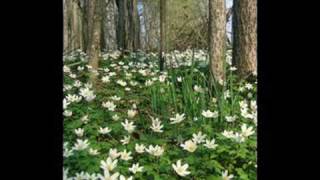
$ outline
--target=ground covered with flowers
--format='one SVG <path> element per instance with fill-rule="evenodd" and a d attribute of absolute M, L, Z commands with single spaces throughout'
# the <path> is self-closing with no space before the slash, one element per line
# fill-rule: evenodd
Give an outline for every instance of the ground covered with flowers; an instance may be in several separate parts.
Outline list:
<path fill-rule="evenodd" d="M 97 72 L 88 65 L 86 54 L 77 50 L 64 58 L 64 97 L 63 101 L 64 129 L 64 148 L 63 152 L 64 160 L 64 179 L 81 180 L 99 179 L 106 180 L 124 180 L 128 179 L 155 180 L 194 179 L 201 180 L 256 179 L 256 143 L 257 116 L 256 93 L 256 81 L 248 82 L 238 79 L 234 72 L 236 68 L 232 66 L 229 50 L 226 55 L 226 67 L 227 77 L 225 81 L 210 83 L 208 69 L 207 54 L 200 50 L 194 51 L 188 50 L 184 52 L 175 51 L 166 55 L 167 67 L 165 72 L 159 72 L 157 55 L 152 53 L 146 54 L 141 52 L 129 54 L 121 58 L 118 51 L 104 54 Z M 88 81 L 89 73 L 97 73 L 98 81 L 95 88 Z"/>

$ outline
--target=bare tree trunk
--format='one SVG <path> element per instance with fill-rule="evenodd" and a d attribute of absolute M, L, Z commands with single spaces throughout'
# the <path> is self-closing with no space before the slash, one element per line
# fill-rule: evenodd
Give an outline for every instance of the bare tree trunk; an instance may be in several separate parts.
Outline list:
<path fill-rule="evenodd" d="M 64 40 L 64 44 L 63 49 L 64 51 L 68 51 L 69 36 L 67 35 L 69 35 L 68 30 L 68 10 L 67 1 L 69 0 L 63 0 L 63 26 Z"/>
<path fill-rule="evenodd" d="M 166 41 L 165 39 L 166 33 L 165 35 L 166 20 L 165 15 L 166 17 L 166 0 L 160 0 L 160 46 L 159 59 L 160 71 L 163 71 L 164 69 L 165 56 L 164 55 L 166 48 L 165 50 L 165 45 Z"/>
<path fill-rule="evenodd" d="M 93 8 L 90 10 L 94 13 L 90 14 L 94 16 L 90 17 L 89 15 L 89 24 L 93 24 L 91 33 L 92 32 L 90 40 L 91 40 L 89 51 L 89 64 L 92 68 L 93 70 L 97 70 L 98 68 L 100 55 L 101 49 L 101 20 L 102 13 L 101 15 L 102 0 L 91 0 L 90 3 L 90 8 Z M 95 85 L 96 80 L 96 76 L 95 73 L 91 73 L 90 77 L 90 81 Z"/>
<path fill-rule="evenodd" d="M 117 0 L 116 3 L 117 3 L 118 11 L 117 31 L 117 39 L 118 49 L 123 51 L 125 48 L 125 0 Z"/>
<path fill-rule="evenodd" d="M 210 72 L 211 72 L 214 79 L 219 82 L 220 80 L 224 80 L 225 78 L 224 65 L 224 54 L 226 42 L 226 21 L 225 0 L 209 0 L 209 52 Z"/>
<path fill-rule="evenodd" d="M 134 24 L 134 33 L 133 50 L 136 51 L 136 50 L 141 48 L 140 45 L 141 47 L 140 38 L 140 17 L 138 11 L 138 4 L 137 0 L 134 0 L 133 14 L 134 20 L 133 18 Z"/>
<path fill-rule="evenodd" d="M 237 66 L 240 77 L 245 78 L 251 74 L 256 73 L 257 67 L 257 31 L 256 33 L 257 27 L 257 0 L 239 0 L 234 2 L 233 8 L 233 61 Z"/>

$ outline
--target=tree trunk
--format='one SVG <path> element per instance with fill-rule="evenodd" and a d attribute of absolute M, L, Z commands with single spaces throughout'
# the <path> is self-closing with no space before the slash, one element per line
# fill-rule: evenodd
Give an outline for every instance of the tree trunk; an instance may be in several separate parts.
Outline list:
<path fill-rule="evenodd" d="M 134 35 L 133 50 L 135 51 L 141 48 L 140 45 L 141 47 L 140 38 L 140 17 L 138 11 L 138 4 L 137 0 L 134 0 L 134 5 L 133 9 L 134 15 L 134 25 L 135 23 L 134 30 Z"/>
<path fill-rule="evenodd" d="M 226 41 L 226 14 L 225 1 L 223 0 L 209 0 L 209 43 L 208 41 L 209 47 L 209 61 L 210 71 L 214 79 L 219 82 L 222 80 L 225 80 L 224 64 L 224 56 Z"/>
<path fill-rule="evenodd" d="M 245 78 L 251 74 L 255 74 L 257 69 L 257 22 L 256 17 L 257 19 L 257 4 L 256 0 L 240 0 L 234 1 L 233 10 L 233 60 L 238 70 L 240 77 Z"/>
<path fill-rule="evenodd" d="M 91 0 L 90 3 L 90 7 L 92 12 L 94 13 L 90 14 L 94 16 L 90 17 L 89 15 L 89 24 L 93 24 L 91 33 L 92 32 L 90 40 L 91 40 L 89 51 L 89 64 L 92 68 L 93 70 L 97 70 L 98 68 L 100 55 L 101 49 L 101 22 L 102 18 L 101 20 L 102 13 L 101 15 L 102 4 L 102 0 Z M 96 80 L 96 76 L 95 73 L 91 73 L 90 77 L 90 81 L 95 85 Z"/>
<path fill-rule="evenodd" d="M 166 0 L 160 0 L 160 46 L 159 59 L 160 71 L 163 71 L 164 69 L 165 56 L 164 55 L 166 49 L 165 46 L 166 41 L 165 39 L 166 33 L 165 35 L 166 20 L 165 15 L 166 17 Z"/>
<path fill-rule="evenodd" d="M 68 51 L 68 46 L 69 38 L 68 33 L 69 35 L 68 30 L 68 10 L 67 1 L 69 0 L 63 0 L 63 32 L 64 38 L 63 42 L 64 40 L 63 50 L 64 52 Z"/>
<path fill-rule="evenodd" d="M 117 39 L 118 49 L 123 51 L 125 48 L 125 4 L 126 6 L 125 2 L 127 1 L 123 0 L 118 0 L 116 1 L 117 5 L 118 13 L 117 30 Z"/>

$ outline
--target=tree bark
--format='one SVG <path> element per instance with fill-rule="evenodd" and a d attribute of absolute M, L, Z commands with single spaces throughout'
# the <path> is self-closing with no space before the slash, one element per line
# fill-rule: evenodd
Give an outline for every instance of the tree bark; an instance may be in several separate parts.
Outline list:
<path fill-rule="evenodd" d="M 118 49 L 123 51 L 125 48 L 125 9 L 126 1 L 124 0 L 118 0 L 116 1 L 118 12 L 117 30 L 117 39 Z"/>
<path fill-rule="evenodd" d="M 257 69 L 257 18 L 257 0 L 239 0 L 234 2 L 233 8 L 233 60 L 238 70 L 240 77 L 245 78 L 252 74 L 255 74 Z"/>
<path fill-rule="evenodd" d="M 102 13 L 101 15 L 102 4 L 102 0 L 92 0 L 90 1 L 90 5 L 91 11 L 94 13 L 91 13 L 92 17 L 89 16 L 89 24 L 93 24 L 91 33 L 92 32 L 90 40 L 91 40 L 89 51 L 89 64 L 92 68 L 93 70 L 97 70 L 98 68 L 100 55 L 101 49 L 101 24 L 102 18 L 101 20 Z M 94 85 L 96 81 L 96 77 L 95 73 L 91 73 L 90 78 L 90 80 Z"/>
<path fill-rule="evenodd" d="M 165 17 L 166 13 L 166 0 L 160 0 L 160 44 L 159 59 L 159 63 L 160 71 L 163 71 L 164 69 L 165 58 L 164 54 L 166 49 L 165 46 L 166 41 L 165 39 L 166 33 L 165 35 L 166 19 Z"/>
<path fill-rule="evenodd" d="M 210 71 L 214 79 L 217 81 L 225 80 L 224 64 L 224 55 L 226 43 L 226 14 L 225 1 L 223 0 L 209 0 L 209 43 L 208 41 L 209 47 L 209 61 Z"/>
<path fill-rule="evenodd" d="M 63 0 L 63 25 L 64 41 L 63 50 L 64 52 L 68 51 L 68 46 L 69 38 L 68 33 L 69 35 L 68 28 L 68 10 L 67 1 L 69 0 Z"/>

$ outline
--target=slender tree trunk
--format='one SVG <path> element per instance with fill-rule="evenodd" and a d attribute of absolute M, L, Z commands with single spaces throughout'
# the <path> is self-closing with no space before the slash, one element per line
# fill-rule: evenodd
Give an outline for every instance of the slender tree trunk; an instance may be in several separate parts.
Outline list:
<path fill-rule="evenodd" d="M 210 71 L 214 79 L 219 82 L 220 81 L 225 79 L 224 64 L 224 55 L 226 43 L 226 15 L 225 0 L 209 0 L 209 51 Z"/>
<path fill-rule="evenodd" d="M 90 6 L 92 13 L 93 16 L 91 18 L 89 15 L 89 24 L 93 24 L 91 33 L 92 32 L 90 40 L 91 40 L 89 51 L 89 64 L 92 68 L 93 70 L 97 70 L 98 68 L 100 55 L 101 49 L 101 24 L 102 18 L 101 20 L 102 13 L 101 15 L 102 0 L 91 0 L 90 2 Z M 95 85 L 96 80 L 96 76 L 95 73 L 91 73 L 90 77 L 90 81 Z"/>
<path fill-rule="evenodd" d="M 129 1 L 128 2 L 127 6 L 128 10 L 127 8 L 128 18 L 128 50 L 133 50 L 134 36 L 135 32 L 134 15 L 134 6 L 135 0 L 131 0 Z"/>
<path fill-rule="evenodd" d="M 166 19 L 165 17 L 166 13 L 166 0 L 160 0 L 160 46 L 159 59 L 160 71 L 163 71 L 164 69 L 165 56 L 164 55 L 166 49 L 165 46 L 166 41 L 165 39 L 166 33 L 165 35 Z"/>
<path fill-rule="evenodd" d="M 69 38 L 68 33 L 69 35 L 68 30 L 68 10 L 67 1 L 69 0 L 63 0 L 63 26 L 64 40 L 64 44 L 63 49 L 64 51 L 68 51 L 68 46 Z"/>
<path fill-rule="evenodd" d="M 233 60 L 238 70 L 240 77 L 245 78 L 251 74 L 255 74 L 257 69 L 257 31 L 256 33 L 257 27 L 257 0 L 238 0 L 234 1 L 233 10 Z"/>
<path fill-rule="evenodd" d="M 133 14 L 134 20 L 133 18 L 134 24 L 134 33 L 133 50 L 135 51 L 141 48 L 140 45 L 141 47 L 140 38 L 140 25 L 141 27 L 140 21 L 140 17 L 138 11 L 138 4 L 137 0 L 134 0 L 134 4 L 132 5 L 134 5 L 133 10 L 134 16 Z"/>
<path fill-rule="evenodd" d="M 123 51 L 125 48 L 125 0 L 117 0 L 116 3 L 117 3 L 118 13 L 117 30 L 117 39 L 118 49 Z"/>

